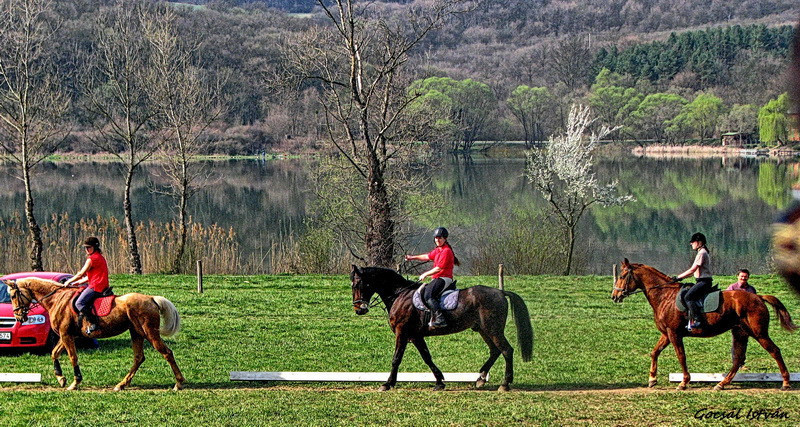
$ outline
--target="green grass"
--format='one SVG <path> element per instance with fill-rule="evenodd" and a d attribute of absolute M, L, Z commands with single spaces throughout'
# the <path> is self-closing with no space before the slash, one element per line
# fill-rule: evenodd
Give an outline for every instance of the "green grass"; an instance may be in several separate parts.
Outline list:
<path fill-rule="evenodd" d="M 348 279 L 340 276 L 206 276 L 204 294 L 196 294 L 193 276 L 114 276 L 111 281 L 118 294 L 134 291 L 165 296 L 175 304 L 182 316 L 183 330 L 174 338 L 166 339 L 187 379 L 186 389 L 176 394 L 167 390 L 174 384 L 167 364 L 148 344 L 145 361 L 127 392 L 109 392 L 129 369 L 132 355 L 127 334 L 101 341 L 101 349 L 79 351 L 84 378 L 81 392 L 66 392 L 57 387 L 49 358 L 25 353 L 0 355 L 0 372 L 41 372 L 43 384 L 0 384 L 3 394 L 0 417 L 8 425 L 97 424 L 101 422 L 232 425 L 311 424 L 315 425 L 374 424 L 413 425 L 503 425 L 514 423 L 545 425 L 583 424 L 620 425 L 661 424 L 704 425 L 714 420 L 696 420 L 695 413 L 707 407 L 716 411 L 753 410 L 782 408 L 789 420 L 755 420 L 755 424 L 796 423 L 800 416 L 800 392 L 779 392 L 777 383 L 736 385 L 724 392 L 711 392 L 712 384 L 693 384 L 687 392 L 676 392 L 666 376 L 680 370 L 671 346 L 661 354 L 658 385 L 654 390 L 644 388 L 648 378 L 649 353 L 660 334 L 654 328 L 651 309 L 642 295 L 634 295 L 620 305 L 610 301 L 610 277 L 506 277 L 506 288 L 520 294 L 528 304 L 536 338 L 532 363 L 523 363 L 517 356 L 514 389 L 511 393 L 495 393 L 504 365 L 501 358 L 492 370 L 490 383 L 479 391 L 466 384 L 449 384 L 445 392 L 431 392 L 429 384 L 400 383 L 397 389 L 384 393 L 376 392 L 378 384 L 326 384 L 229 382 L 229 371 L 388 371 L 394 343 L 385 313 L 377 307 L 364 317 L 353 314 Z M 489 353 L 476 333 L 470 331 L 427 340 L 435 361 L 443 371 L 476 372 Z M 730 335 L 715 338 L 685 340 L 689 367 L 692 372 L 725 372 L 730 366 Z M 781 331 L 773 317 L 771 332 L 791 371 L 800 371 L 800 335 Z M 758 275 L 751 280 L 760 292 L 777 295 L 797 317 L 799 302 L 776 277 Z M 746 358 L 749 372 L 778 372 L 774 360 L 752 340 Z M 414 347 L 409 346 L 400 371 L 428 371 Z M 461 285 L 495 285 L 493 277 L 460 277 Z M 516 347 L 514 326 L 510 321 L 506 332 Z M 63 357 L 64 371 L 71 380 L 68 358 Z"/>

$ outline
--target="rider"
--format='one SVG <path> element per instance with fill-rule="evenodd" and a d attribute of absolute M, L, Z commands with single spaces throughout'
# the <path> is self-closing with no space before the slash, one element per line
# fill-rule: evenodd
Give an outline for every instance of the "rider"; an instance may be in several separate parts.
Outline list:
<path fill-rule="evenodd" d="M 430 276 L 434 278 L 430 283 L 423 285 L 423 289 L 421 295 L 425 304 L 432 310 L 432 318 L 429 326 L 435 328 L 446 327 L 447 323 L 441 310 L 439 302 L 442 292 L 452 285 L 453 281 L 453 271 L 454 265 L 461 265 L 455 256 L 451 247 L 447 240 L 449 234 L 446 228 L 439 227 L 434 230 L 433 234 L 436 247 L 430 252 L 426 254 L 414 255 L 405 255 L 405 260 L 434 261 L 433 268 L 423 273 L 419 277 L 419 281 L 423 281 L 426 277 Z"/>
<path fill-rule="evenodd" d="M 690 289 L 683 294 L 683 303 L 687 308 L 689 315 L 689 324 L 686 326 L 689 331 L 700 326 L 700 317 L 702 314 L 702 301 L 700 301 L 700 295 L 706 294 L 712 285 L 712 277 L 710 265 L 710 257 L 709 252 L 706 246 L 706 238 L 703 234 L 698 232 L 692 235 L 690 241 L 692 249 L 698 251 L 693 264 L 689 269 L 677 276 L 673 276 L 673 281 L 679 281 L 694 274 L 696 282 Z"/>
<path fill-rule="evenodd" d="M 87 288 L 82 291 L 75 304 L 79 312 L 78 325 L 80 327 L 84 318 L 88 320 L 89 325 L 86 329 L 86 334 L 89 335 L 97 329 L 98 318 L 92 313 L 92 304 L 95 299 L 101 296 L 104 291 L 109 288 L 109 274 L 107 264 L 100 248 L 100 240 L 96 237 L 89 237 L 85 241 L 83 246 L 87 254 L 87 259 L 80 271 L 76 273 L 73 277 L 66 281 L 63 286 L 67 286 L 73 283 L 84 283 L 89 282 Z"/>

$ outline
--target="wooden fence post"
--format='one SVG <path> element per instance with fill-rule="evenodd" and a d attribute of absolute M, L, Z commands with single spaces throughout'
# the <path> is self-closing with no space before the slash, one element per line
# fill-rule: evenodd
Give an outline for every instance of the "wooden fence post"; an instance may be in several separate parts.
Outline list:
<path fill-rule="evenodd" d="M 499 264 L 498 271 L 498 287 L 500 290 L 504 290 L 504 281 L 503 264 Z"/>
<path fill-rule="evenodd" d="M 202 260 L 197 260 L 196 275 L 197 273 L 197 290 L 199 293 L 203 293 L 203 277 L 202 264 Z"/>

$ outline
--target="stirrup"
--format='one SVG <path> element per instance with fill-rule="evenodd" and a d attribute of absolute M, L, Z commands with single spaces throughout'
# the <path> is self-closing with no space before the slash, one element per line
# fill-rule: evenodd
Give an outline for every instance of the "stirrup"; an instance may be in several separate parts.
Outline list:
<path fill-rule="evenodd" d="M 432 317 L 429 323 L 429 327 L 434 328 L 440 328 L 447 327 L 448 325 L 445 318 L 443 314 L 440 310 L 439 312 L 433 313 L 432 312 Z"/>
<path fill-rule="evenodd" d="M 95 324 L 91 323 L 90 322 L 86 329 L 86 333 L 87 335 L 91 335 L 93 332 L 97 330 L 97 326 Z"/>
<path fill-rule="evenodd" d="M 697 321 L 692 321 L 690 320 L 686 327 L 686 328 L 688 331 L 692 331 L 693 329 L 697 329 L 701 327 L 701 322 Z"/>

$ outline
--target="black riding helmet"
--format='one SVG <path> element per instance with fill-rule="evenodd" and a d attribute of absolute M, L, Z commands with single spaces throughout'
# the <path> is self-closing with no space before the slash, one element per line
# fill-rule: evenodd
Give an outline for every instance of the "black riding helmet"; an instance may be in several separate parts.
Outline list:
<path fill-rule="evenodd" d="M 100 242 L 98 238 L 96 237 L 89 237 L 84 241 L 84 245 L 93 247 L 94 249 L 99 251 L 100 247 Z"/>
<path fill-rule="evenodd" d="M 690 243 L 696 242 L 700 242 L 701 244 L 706 245 L 706 238 L 704 234 L 697 232 L 699 233 L 695 233 L 691 236 Z"/>
<path fill-rule="evenodd" d="M 439 237 L 448 238 L 449 233 L 447 229 L 443 227 L 439 227 L 434 230 L 433 236 L 434 238 Z"/>

